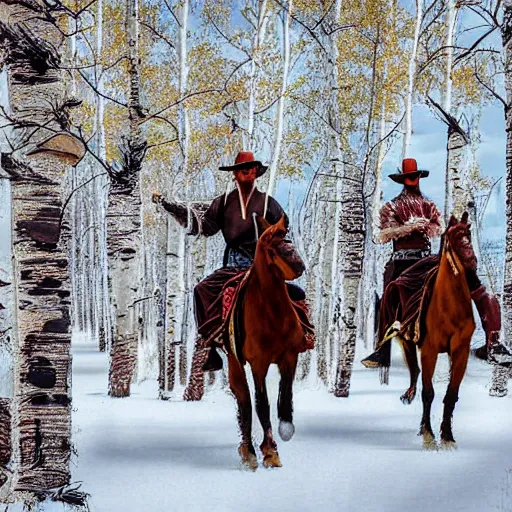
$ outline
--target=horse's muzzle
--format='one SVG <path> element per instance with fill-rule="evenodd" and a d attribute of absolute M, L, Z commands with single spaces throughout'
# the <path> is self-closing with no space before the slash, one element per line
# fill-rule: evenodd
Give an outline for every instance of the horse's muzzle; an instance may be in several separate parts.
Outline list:
<path fill-rule="evenodd" d="M 290 262 L 289 264 L 291 269 L 297 274 L 296 277 L 297 278 L 301 277 L 305 270 L 305 266 L 303 262 L 300 260 L 296 260 L 298 261 Z"/>

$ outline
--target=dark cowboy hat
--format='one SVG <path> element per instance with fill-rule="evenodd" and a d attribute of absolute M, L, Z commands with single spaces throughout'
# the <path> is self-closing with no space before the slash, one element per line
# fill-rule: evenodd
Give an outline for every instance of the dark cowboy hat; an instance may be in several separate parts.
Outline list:
<path fill-rule="evenodd" d="M 262 164 L 261 161 L 255 160 L 253 152 L 244 151 L 240 151 L 236 157 L 234 165 L 230 166 L 223 166 L 219 167 L 219 170 L 224 171 L 234 171 L 251 167 L 258 165 L 257 177 L 261 177 L 269 167 Z"/>
<path fill-rule="evenodd" d="M 403 159 L 402 166 L 402 171 L 396 174 L 389 175 L 390 178 L 397 183 L 404 184 L 406 178 L 414 179 L 418 176 L 421 178 L 427 177 L 429 175 L 429 171 L 423 170 L 418 170 L 416 160 L 411 158 Z"/>

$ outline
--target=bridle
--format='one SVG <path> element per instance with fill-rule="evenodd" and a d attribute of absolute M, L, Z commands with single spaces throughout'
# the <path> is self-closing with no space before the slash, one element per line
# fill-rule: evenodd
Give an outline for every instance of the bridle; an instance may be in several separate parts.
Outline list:
<path fill-rule="evenodd" d="M 443 251 L 450 266 L 454 275 L 456 276 L 459 274 L 459 270 L 454 259 L 453 249 L 452 248 L 447 235 L 446 234 L 446 238 L 444 241 L 443 247 Z"/>

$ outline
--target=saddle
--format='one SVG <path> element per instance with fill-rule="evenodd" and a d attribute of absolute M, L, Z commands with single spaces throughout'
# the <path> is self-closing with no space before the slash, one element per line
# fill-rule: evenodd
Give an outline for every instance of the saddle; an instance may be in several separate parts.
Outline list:
<path fill-rule="evenodd" d="M 205 340 L 204 345 L 207 346 L 215 345 L 234 355 L 244 365 L 244 361 L 242 349 L 245 337 L 243 317 L 245 291 L 247 282 L 250 274 L 250 269 L 243 271 L 231 278 L 224 284 L 221 294 L 221 323 Z"/>
<path fill-rule="evenodd" d="M 431 256 L 420 261 L 405 271 L 387 286 L 382 298 L 379 323 L 379 346 L 394 336 L 398 336 L 403 339 L 421 346 L 424 336 L 424 320 L 438 271 L 439 256 Z"/>
<path fill-rule="evenodd" d="M 212 332 L 205 340 L 205 346 L 215 345 L 221 347 L 227 352 L 233 354 L 241 364 L 245 364 L 245 359 L 243 355 L 243 348 L 245 340 L 244 317 L 245 295 L 248 281 L 250 274 L 250 269 L 241 272 L 226 282 L 223 287 L 222 292 L 222 321 L 219 327 Z M 307 304 L 305 300 L 297 301 L 292 300 L 292 304 L 302 327 L 304 332 L 304 344 L 300 347 L 300 352 L 306 351 L 314 348 L 315 335 L 315 329 L 309 318 L 309 312 Z"/>

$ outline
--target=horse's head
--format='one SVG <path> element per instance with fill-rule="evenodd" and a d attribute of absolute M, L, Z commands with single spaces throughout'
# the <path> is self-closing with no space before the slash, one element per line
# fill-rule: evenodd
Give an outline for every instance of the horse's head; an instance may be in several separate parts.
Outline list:
<path fill-rule="evenodd" d="M 258 241 L 258 248 L 264 253 L 268 266 L 278 269 L 282 275 L 284 280 L 293 280 L 301 276 L 305 270 L 305 266 L 302 260 L 298 254 L 291 240 L 286 238 L 288 231 L 288 219 L 283 215 L 279 221 L 273 225 L 269 224 L 262 216 L 257 218 L 260 229 L 264 230 Z"/>
<path fill-rule="evenodd" d="M 470 270 L 476 271 L 477 267 L 477 259 L 472 246 L 471 239 L 471 233 L 470 228 L 471 226 L 468 222 L 468 214 L 466 211 L 462 216 L 460 222 L 452 215 L 445 233 L 446 240 L 448 241 L 449 245 L 458 257 L 464 268 Z"/>

